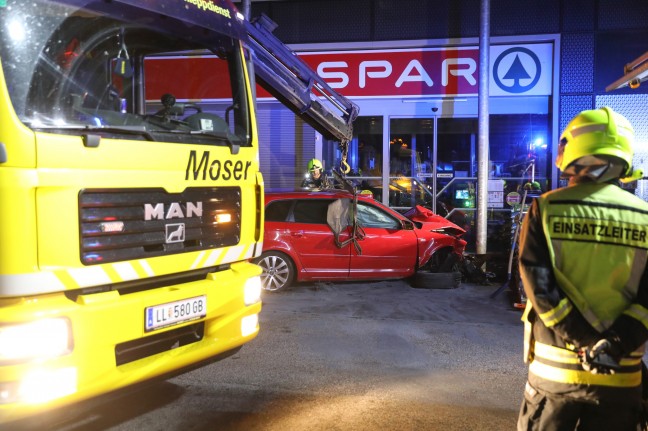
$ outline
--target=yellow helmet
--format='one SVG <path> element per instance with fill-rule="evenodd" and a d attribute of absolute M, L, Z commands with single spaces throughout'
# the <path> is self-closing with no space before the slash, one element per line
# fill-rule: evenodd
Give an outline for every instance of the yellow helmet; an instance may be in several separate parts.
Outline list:
<path fill-rule="evenodd" d="M 583 111 L 572 119 L 561 135 L 555 164 L 561 171 L 565 171 L 573 162 L 585 156 L 592 155 L 614 156 L 625 162 L 626 168 L 621 176 L 626 177 L 632 173 L 632 167 L 634 136 L 634 131 L 628 120 L 608 107 L 604 107 L 599 109 Z"/>
<path fill-rule="evenodd" d="M 314 158 L 308 162 L 308 170 L 311 171 L 318 169 L 322 170 L 322 164 L 318 159 Z"/>

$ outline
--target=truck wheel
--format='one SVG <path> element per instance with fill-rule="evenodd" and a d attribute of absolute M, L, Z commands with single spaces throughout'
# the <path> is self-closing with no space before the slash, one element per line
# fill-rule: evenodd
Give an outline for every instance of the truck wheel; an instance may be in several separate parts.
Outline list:
<path fill-rule="evenodd" d="M 254 262 L 264 270 L 261 276 L 262 286 L 266 291 L 277 291 L 282 289 L 291 285 L 295 277 L 295 267 L 292 261 L 286 254 L 280 252 L 270 251 L 264 253 L 258 258 Z"/>
<path fill-rule="evenodd" d="M 461 272 L 439 272 L 417 271 L 412 277 L 410 281 L 411 286 L 415 288 L 436 289 L 450 289 L 460 287 L 462 276 Z"/>

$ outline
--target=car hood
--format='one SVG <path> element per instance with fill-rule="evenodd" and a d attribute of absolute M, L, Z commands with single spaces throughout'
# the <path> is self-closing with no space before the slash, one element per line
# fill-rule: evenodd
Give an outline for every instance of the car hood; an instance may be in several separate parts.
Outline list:
<path fill-rule="evenodd" d="M 466 231 L 456 224 L 424 207 L 418 205 L 405 212 L 404 216 L 415 222 L 420 222 L 422 225 L 421 229 L 425 230 L 451 233 L 457 236 L 463 235 Z"/>

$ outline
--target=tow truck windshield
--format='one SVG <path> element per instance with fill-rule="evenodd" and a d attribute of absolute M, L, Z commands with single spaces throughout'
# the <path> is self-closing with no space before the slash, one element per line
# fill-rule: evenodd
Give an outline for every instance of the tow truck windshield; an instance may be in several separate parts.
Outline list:
<path fill-rule="evenodd" d="M 250 117 L 245 86 L 242 54 L 238 42 L 227 35 L 210 34 L 208 38 L 198 32 L 176 32 L 179 23 L 169 19 L 152 20 L 150 15 L 107 16 L 97 10 L 39 0 L 32 1 L 8 0 L 0 8 L 0 53 L 2 68 L 14 109 L 20 120 L 34 130 L 65 134 L 91 133 L 106 137 L 126 135 L 131 139 L 242 147 L 250 144 Z M 213 72 L 200 75 L 209 77 L 189 94 L 185 94 L 192 71 L 192 59 L 199 59 Z M 102 2 L 86 2 L 96 6 Z"/>

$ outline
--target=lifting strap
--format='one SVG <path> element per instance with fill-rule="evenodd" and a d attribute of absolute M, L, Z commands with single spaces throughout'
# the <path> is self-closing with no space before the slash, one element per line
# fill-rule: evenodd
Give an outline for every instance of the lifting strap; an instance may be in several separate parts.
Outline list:
<path fill-rule="evenodd" d="M 357 195 L 354 195 L 352 202 L 353 202 L 350 210 L 351 214 L 351 233 L 349 238 L 343 241 L 339 240 L 340 232 L 334 229 L 334 241 L 337 247 L 341 248 L 350 243 L 352 243 L 358 255 L 362 255 L 362 249 L 359 243 L 359 241 L 364 239 L 365 233 L 362 227 L 358 224 L 357 217 Z M 348 217 L 349 209 L 342 204 L 343 208 L 340 210 L 343 217 Z M 342 200 L 338 201 L 342 203 Z"/>
<path fill-rule="evenodd" d="M 361 225 L 358 224 L 357 215 L 357 194 L 354 186 L 341 174 L 335 170 L 333 170 L 333 174 L 336 180 L 342 184 L 345 189 L 353 194 L 351 209 L 350 207 L 351 215 L 351 233 L 349 239 L 342 241 L 339 240 L 339 233 L 334 229 L 334 237 L 335 243 L 338 248 L 341 248 L 350 243 L 353 243 L 355 249 L 359 256 L 362 254 L 362 249 L 358 241 L 365 239 L 365 232 Z M 344 207 L 343 212 L 345 216 L 348 216 L 348 210 Z"/>

